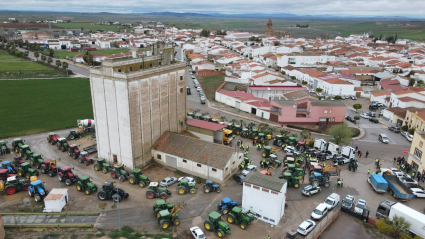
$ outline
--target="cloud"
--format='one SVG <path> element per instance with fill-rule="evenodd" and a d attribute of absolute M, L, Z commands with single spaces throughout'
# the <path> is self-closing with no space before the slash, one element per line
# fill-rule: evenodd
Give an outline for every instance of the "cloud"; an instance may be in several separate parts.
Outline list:
<path fill-rule="evenodd" d="M 216 0 L 212 1 L 198 0 L 170 0 L 152 1 L 128 0 L 122 1 L 88 0 L 71 0 L 67 1 L 51 0 L 2 0 L 2 5 L 0 8 L 7 10 L 36 10 L 86 12 L 98 12 L 102 11 L 115 12 L 143 12 L 166 11 L 193 12 L 202 12 L 211 11 L 231 14 L 236 13 L 292 13 L 300 15 L 316 15 L 327 14 L 338 15 L 391 16 L 416 16 L 425 15 L 425 1 L 421 0 L 378 0 L 374 1 L 366 0 L 267 0 L 260 1 L 256 0 Z"/>

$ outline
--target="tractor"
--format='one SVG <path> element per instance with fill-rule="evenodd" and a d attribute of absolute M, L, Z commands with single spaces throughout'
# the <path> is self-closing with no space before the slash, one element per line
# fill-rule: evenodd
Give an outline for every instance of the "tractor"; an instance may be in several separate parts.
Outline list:
<path fill-rule="evenodd" d="M 166 209 L 159 212 L 159 216 L 157 219 L 162 229 L 167 229 L 172 224 L 177 227 L 180 223 L 179 216 L 177 213 L 182 209 L 186 207 L 186 204 L 183 202 L 174 206 L 171 211 L 170 211 Z"/>
<path fill-rule="evenodd" d="M 158 197 L 162 199 L 166 199 L 169 196 L 171 196 L 171 192 L 166 188 L 162 187 L 159 186 L 158 182 L 150 182 L 149 186 L 146 192 L 146 196 L 148 199 L 152 199 Z"/>
<path fill-rule="evenodd" d="M 69 144 L 67 142 L 66 138 L 59 138 L 56 145 L 58 150 L 61 150 L 63 152 L 67 151 L 69 148 Z"/>
<path fill-rule="evenodd" d="M 108 173 L 110 170 L 111 172 L 111 167 L 106 161 L 104 158 L 98 158 L 94 164 L 94 169 L 97 171 L 103 171 L 101 172 L 105 174 Z"/>
<path fill-rule="evenodd" d="M 53 132 L 49 133 L 47 138 L 48 142 L 49 143 L 53 145 L 54 145 L 59 141 L 57 140 L 61 137 L 59 135 Z"/>
<path fill-rule="evenodd" d="M 24 141 L 20 138 L 15 138 L 12 142 L 12 150 L 13 150 L 17 153 L 19 153 L 20 147 L 24 145 Z"/>
<path fill-rule="evenodd" d="M 217 191 L 215 192 L 220 193 L 221 191 L 221 189 L 219 185 L 215 184 L 212 184 L 214 183 L 210 180 L 207 180 L 204 186 L 203 187 L 204 193 L 208 193 L 213 191 Z"/>
<path fill-rule="evenodd" d="M 292 146 L 296 145 L 297 143 L 297 139 L 294 137 L 290 137 L 286 140 L 286 144 Z"/>
<path fill-rule="evenodd" d="M 264 133 L 259 133 L 258 136 L 257 142 L 263 144 L 268 145 L 268 141 Z"/>
<path fill-rule="evenodd" d="M 114 183 L 112 182 L 105 182 L 102 187 L 103 188 L 98 191 L 98 199 L 102 201 L 109 200 L 107 199 L 111 199 L 115 202 L 120 202 L 123 197 L 125 199 L 129 197 L 129 194 L 124 191 L 123 189 L 114 187 Z"/>
<path fill-rule="evenodd" d="M 28 190 L 29 195 L 34 198 L 36 202 L 40 202 L 48 195 L 48 191 L 45 188 L 41 180 L 37 180 L 30 183 Z"/>
<path fill-rule="evenodd" d="M 79 177 L 77 175 L 73 174 L 72 169 L 70 166 L 66 166 L 64 167 L 58 168 L 58 180 L 61 182 L 65 182 L 66 185 L 69 186 L 75 183 L 79 180 Z"/>
<path fill-rule="evenodd" d="M 269 164 L 275 166 L 273 167 L 278 167 L 282 165 L 282 163 L 278 158 L 276 154 L 270 154 L 268 160 L 268 166 Z"/>
<path fill-rule="evenodd" d="M 258 132 L 259 134 L 258 129 L 252 129 L 252 131 L 250 132 L 248 137 L 251 139 L 257 139 L 258 137 Z"/>
<path fill-rule="evenodd" d="M 30 161 L 31 166 L 35 166 L 38 169 L 40 169 L 41 165 L 43 161 L 42 155 L 38 153 L 35 153 L 31 156 Z"/>
<path fill-rule="evenodd" d="M 355 172 L 357 170 L 358 164 L 357 165 L 357 160 L 353 159 L 351 159 L 349 164 L 348 167 L 349 171 L 351 171 Z"/>
<path fill-rule="evenodd" d="M 273 140 L 273 145 L 274 145 L 281 147 L 285 142 L 285 136 L 283 135 L 276 135 L 274 139 Z"/>
<path fill-rule="evenodd" d="M 4 181 L 5 183 L 7 180 L 7 178 L 16 176 L 18 174 L 11 174 L 8 169 L 0 169 L 0 180 Z"/>
<path fill-rule="evenodd" d="M 80 152 L 78 146 L 75 144 L 71 144 L 73 145 L 69 145 L 68 151 L 68 155 L 75 159 L 77 159 L 79 156 Z"/>
<path fill-rule="evenodd" d="M 225 128 L 231 130 L 233 130 L 234 126 L 233 127 L 233 123 L 228 123 Z"/>
<path fill-rule="evenodd" d="M 23 190 L 27 191 L 30 183 L 28 179 L 22 179 L 18 176 L 11 176 L 13 177 L 8 177 L 6 181 L 4 181 L 0 180 L 0 191 L 5 191 L 7 195 L 11 195 Z"/>
<path fill-rule="evenodd" d="M 235 124 L 232 131 L 233 131 L 234 134 L 239 135 L 241 134 L 242 130 L 242 129 L 241 125 L 237 124 Z"/>
<path fill-rule="evenodd" d="M 88 152 L 86 151 L 81 151 L 79 156 L 78 158 L 78 162 L 80 163 L 84 163 L 85 166 L 89 166 L 88 165 L 93 163 L 93 159 L 90 158 Z"/>
<path fill-rule="evenodd" d="M 43 174 L 47 174 L 51 177 L 54 177 L 56 175 L 57 171 L 58 170 L 56 165 L 56 161 L 59 161 L 59 159 L 55 161 L 56 160 L 50 159 L 44 159 L 41 165 L 41 171 Z"/>
<path fill-rule="evenodd" d="M 82 176 L 84 177 L 80 177 L 76 185 L 76 188 L 78 191 L 85 192 L 86 195 L 90 195 L 90 194 L 95 192 L 99 189 L 98 188 L 95 184 L 90 181 L 90 177 L 86 176 Z"/>
<path fill-rule="evenodd" d="M 250 211 L 248 211 L 245 213 L 242 212 L 242 208 L 241 208 L 237 206 L 232 209 L 232 211 L 228 214 L 227 218 L 227 222 L 228 222 L 231 224 L 239 224 L 240 228 L 244 230 L 245 230 L 248 225 L 255 219 L 259 216 L 259 215 Z"/>
<path fill-rule="evenodd" d="M 186 193 L 190 192 L 190 194 L 195 194 L 197 191 L 198 187 L 196 187 L 195 183 L 189 183 L 187 179 L 183 179 L 178 183 L 177 188 L 177 193 L 180 195 L 186 194 Z"/>
<path fill-rule="evenodd" d="M 10 153 L 10 149 L 7 147 L 7 143 L 9 142 L 5 141 L 0 141 L 0 155 L 10 154 L 8 153 Z"/>
<path fill-rule="evenodd" d="M 324 177 L 322 174 L 315 172 L 310 176 L 310 181 L 311 185 L 316 186 L 322 185 L 326 187 L 326 188 L 330 186 L 329 179 L 328 177 Z"/>
<path fill-rule="evenodd" d="M 28 162 L 24 162 L 26 163 L 21 164 L 18 170 L 18 175 L 21 177 L 25 177 L 29 179 L 32 176 L 38 176 L 39 174 L 39 172 L 31 167 L 31 166 Z"/>
<path fill-rule="evenodd" d="M 249 129 L 247 128 L 243 128 L 241 132 L 240 133 L 241 137 L 246 138 L 249 136 Z"/>
<path fill-rule="evenodd" d="M 137 168 L 133 170 L 133 171 L 128 178 L 130 184 L 137 184 L 141 187 L 143 188 L 147 185 L 149 185 L 151 181 L 150 181 L 149 177 L 146 176 L 141 173 L 143 172 L 139 169 Z"/>
<path fill-rule="evenodd" d="M 7 169 L 9 173 L 14 174 L 18 173 L 17 172 L 17 171 L 13 166 L 10 161 L 3 161 L 2 163 L 1 161 L 0 168 L 3 169 Z"/>
<path fill-rule="evenodd" d="M 305 142 L 301 141 L 299 141 L 295 147 L 301 152 L 303 152 L 307 149 L 306 148 Z"/>
<path fill-rule="evenodd" d="M 265 146 L 262 153 L 262 157 L 266 158 L 270 157 L 270 155 L 272 152 L 272 147 L 270 146 Z"/>
<path fill-rule="evenodd" d="M 18 166 L 23 163 L 25 162 L 20 155 L 15 155 L 14 157 L 13 164 L 14 166 Z"/>
<path fill-rule="evenodd" d="M 299 177 L 293 176 L 291 172 L 285 172 L 280 176 L 279 177 L 279 178 L 284 179 L 287 181 L 289 187 L 291 187 L 298 188 L 300 184 L 299 179 Z"/>
<path fill-rule="evenodd" d="M 82 137 L 81 133 L 74 130 L 71 130 L 67 138 L 71 140 L 75 139 L 82 138 Z"/>
<path fill-rule="evenodd" d="M 22 145 L 19 151 L 19 155 L 25 160 L 27 160 L 31 157 L 33 153 L 32 153 L 30 148 L 29 145 Z"/>
<path fill-rule="evenodd" d="M 226 197 L 227 198 L 222 198 L 221 202 L 219 202 L 218 206 L 218 210 L 222 212 L 221 213 L 225 215 L 229 213 L 230 209 L 231 211 L 233 207 L 238 206 L 238 204 L 237 203 L 232 201 L 230 198 Z"/>
<path fill-rule="evenodd" d="M 111 171 L 111 177 L 113 178 L 117 178 L 122 182 L 124 182 L 128 178 L 130 174 L 125 170 L 124 169 L 125 165 L 118 163 L 114 165 Z"/>
<path fill-rule="evenodd" d="M 209 215 L 208 219 L 205 220 L 204 224 L 204 228 L 208 231 L 214 231 L 216 232 L 218 237 L 221 238 L 225 237 L 226 234 L 230 234 L 231 232 L 230 227 L 225 223 L 221 220 L 221 216 L 220 213 L 213 211 L 209 213 Z"/>
<path fill-rule="evenodd" d="M 175 205 L 173 204 L 167 204 L 165 200 L 163 199 L 158 199 L 155 201 L 155 205 L 154 203 L 153 208 L 154 214 L 158 219 L 160 215 L 159 212 L 163 210 L 167 210 L 171 212 L 171 211 Z"/>

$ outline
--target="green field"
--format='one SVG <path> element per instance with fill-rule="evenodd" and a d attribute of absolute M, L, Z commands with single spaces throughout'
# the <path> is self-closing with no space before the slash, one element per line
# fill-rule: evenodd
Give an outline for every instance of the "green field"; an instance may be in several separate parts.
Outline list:
<path fill-rule="evenodd" d="M 46 66 L 30 61 L 10 55 L 4 51 L 0 51 L 0 79 L 10 79 L 33 78 L 40 78 L 57 77 L 61 77 L 67 75 L 62 72 Z"/>
<path fill-rule="evenodd" d="M 0 138 L 30 134 L 71 127 L 76 127 L 76 120 L 79 119 L 93 118 L 93 114 L 89 80 L 82 78 L 57 78 L 55 79 L 15 80 L 0 81 L 0 91 L 1 99 L 4 103 L 0 109 Z"/>
<path fill-rule="evenodd" d="M 67 57 L 71 58 L 75 56 L 80 54 L 84 54 L 86 52 L 76 52 L 64 51 L 60 51 L 56 50 L 55 53 L 55 58 L 58 58 L 63 59 Z M 102 53 L 108 55 L 110 55 L 118 53 L 128 52 L 130 49 L 126 48 L 123 48 L 119 49 L 109 49 L 93 51 L 89 51 L 92 53 Z M 143 49 L 138 50 L 141 51 L 143 51 Z M 145 48 L 145 50 L 149 50 L 147 49 Z"/>
<path fill-rule="evenodd" d="M 224 81 L 224 75 L 218 75 L 216 76 L 210 76 L 204 77 L 198 76 L 197 78 L 205 95 L 207 99 L 212 100 L 215 98 L 215 93 L 218 88 Z"/>
<path fill-rule="evenodd" d="M 62 27 L 68 29 L 80 29 L 82 28 L 86 30 L 90 30 L 94 31 L 99 30 L 113 31 L 117 31 L 121 29 L 125 29 L 125 28 L 121 26 L 109 25 L 91 25 L 91 23 L 84 23 L 73 22 L 69 23 L 58 23 L 54 24 L 55 26 Z"/>

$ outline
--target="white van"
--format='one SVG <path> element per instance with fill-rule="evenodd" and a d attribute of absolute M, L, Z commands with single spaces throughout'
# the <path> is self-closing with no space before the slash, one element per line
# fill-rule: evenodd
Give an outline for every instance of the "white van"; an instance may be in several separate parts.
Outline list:
<path fill-rule="evenodd" d="M 340 200 L 340 196 L 337 194 L 335 193 L 333 193 L 329 196 L 328 196 L 324 203 L 327 207 L 329 211 L 330 210 L 337 206 L 339 204 Z"/>
<path fill-rule="evenodd" d="M 311 218 L 314 220 L 319 220 L 327 213 L 328 209 L 326 205 L 324 204 L 326 203 L 322 203 L 318 205 L 314 210 L 311 215 Z"/>

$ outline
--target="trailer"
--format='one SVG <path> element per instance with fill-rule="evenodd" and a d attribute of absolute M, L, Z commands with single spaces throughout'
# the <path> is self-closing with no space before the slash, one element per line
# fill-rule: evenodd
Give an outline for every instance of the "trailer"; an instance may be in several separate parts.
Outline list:
<path fill-rule="evenodd" d="M 93 146 L 90 146 L 83 148 L 83 151 L 85 151 L 89 154 L 92 154 L 97 152 L 97 147 L 96 149 L 95 145 L 91 145 Z"/>
<path fill-rule="evenodd" d="M 367 180 L 370 185 L 371 185 L 375 192 L 381 193 L 385 193 L 386 192 L 388 188 L 388 184 L 386 180 L 380 175 L 376 174 L 373 174 L 369 176 Z"/>
<path fill-rule="evenodd" d="M 314 144 L 314 148 L 318 150 L 320 152 L 321 152 L 325 149 L 327 142 L 325 140 L 321 139 L 315 139 Z"/>
<path fill-rule="evenodd" d="M 388 185 L 388 190 L 389 192 L 393 197 L 402 201 L 406 201 L 414 198 L 414 194 L 411 194 L 409 188 L 400 181 L 397 176 L 393 175 L 385 174 L 383 174 L 384 179 L 387 181 Z"/>
<path fill-rule="evenodd" d="M 355 158 L 355 149 L 349 146 L 343 146 L 341 150 L 341 154 L 344 158 L 353 159 Z"/>

